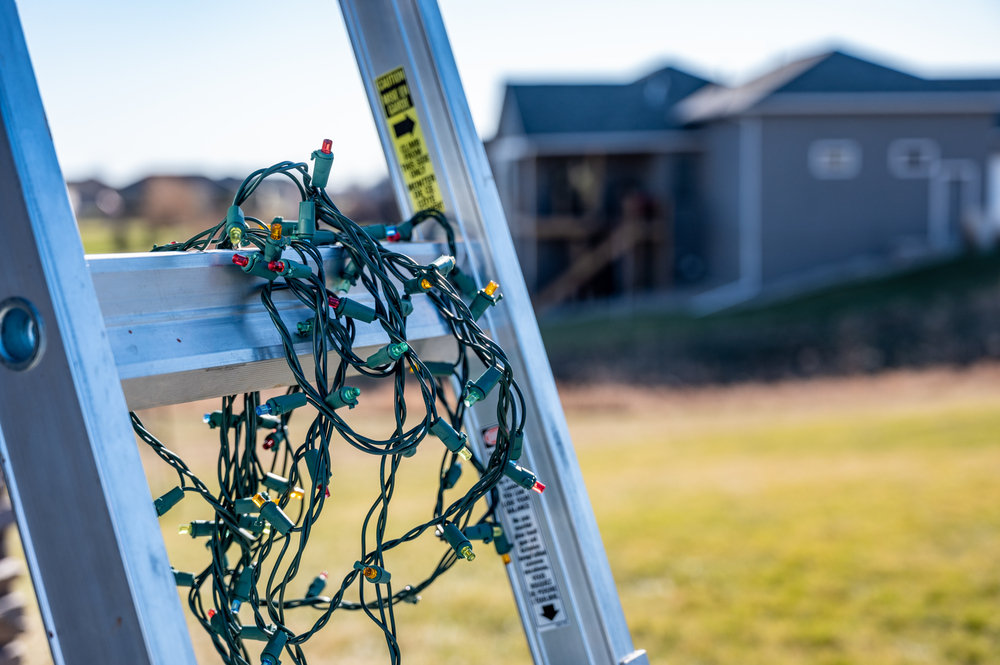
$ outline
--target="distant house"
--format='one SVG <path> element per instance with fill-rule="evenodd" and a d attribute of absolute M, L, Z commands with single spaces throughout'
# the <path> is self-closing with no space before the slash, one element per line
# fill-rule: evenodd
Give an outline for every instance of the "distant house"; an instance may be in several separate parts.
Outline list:
<path fill-rule="evenodd" d="M 537 303 L 543 306 L 574 298 L 607 297 L 623 291 L 667 290 L 676 282 L 697 281 L 703 274 L 696 172 L 700 143 L 670 112 L 676 103 L 709 84 L 706 80 L 668 66 L 629 84 L 507 85 L 497 135 L 487 146 L 525 277 Z"/>
<path fill-rule="evenodd" d="M 719 86 L 669 68 L 627 85 L 509 85 L 498 130 L 488 149 L 531 287 L 542 307 L 597 296 L 672 290 L 694 304 L 721 306 L 785 288 L 803 288 L 871 270 L 888 270 L 912 260 L 951 253 L 967 242 L 992 242 L 1000 222 L 1000 79 L 927 80 L 837 51 L 793 62 L 737 88 Z"/>
<path fill-rule="evenodd" d="M 119 190 L 128 214 L 152 226 L 208 226 L 225 215 L 226 197 L 232 198 L 216 181 L 201 175 L 152 175 L 135 182 Z"/>
<path fill-rule="evenodd" d="M 113 218 L 119 216 L 123 211 L 123 201 L 118 191 L 99 180 L 92 178 L 68 183 L 67 188 L 75 214 L 79 219 L 96 217 L 105 218 Z"/>
<path fill-rule="evenodd" d="M 140 219 L 146 224 L 153 226 L 204 228 L 222 220 L 242 180 L 232 178 L 213 179 L 199 175 L 152 175 L 141 179 L 119 190 L 128 215 Z M 288 217 L 296 217 L 301 194 L 292 182 L 284 178 L 270 178 L 259 184 L 252 198 L 244 205 L 245 213 L 261 217 L 267 223 L 276 214 Z"/>
<path fill-rule="evenodd" d="M 203 230 L 222 221 L 243 180 L 229 177 L 214 179 L 200 175 L 168 175 L 158 174 L 144 177 L 120 189 L 114 189 L 95 179 L 68 182 L 67 186 L 77 219 L 108 222 L 112 230 L 114 246 L 121 251 L 128 245 L 127 226 L 134 225 L 145 227 L 148 232 L 166 227 L 179 234 Z M 251 196 L 241 205 L 246 215 L 268 224 L 276 215 L 291 219 L 297 218 L 301 192 L 294 182 L 285 177 L 271 177 L 257 184 Z M 397 218 L 399 213 L 388 180 L 370 187 L 354 187 L 336 194 L 341 210 L 361 222 Z"/>

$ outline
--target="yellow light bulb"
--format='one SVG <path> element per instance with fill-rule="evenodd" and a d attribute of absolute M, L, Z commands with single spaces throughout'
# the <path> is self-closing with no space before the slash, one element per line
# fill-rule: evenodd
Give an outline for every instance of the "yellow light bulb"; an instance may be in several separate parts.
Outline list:
<path fill-rule="evenodd" d="M 260 508 L 269 500 L 261 493 L 258 493 L 252 497 L 252 500 L 257 507 Z"/>
<path fill-rule="evenodd" d="M 233 247 L 237 247 L 241 244 L 242 240 L 243 233 L 241 228 L 235 226 L 229 229 L 229 236 L 230 242 Z"/>
<path fill-rule="evenodd" d="M 297 500 L 302 500 L 304 497 L 304 490 L 299 487 L 294 487 L 289 493 L 289 498 Z"/>
<path fill-rule="evenodd" d="M 507 553 L 501 555 L 502 560 L 505 565 L 509 565 L 511 562 L 511 556 Z"/>
<path fill-rule="evenodd" d="M 190 524 L 184 524 L 179 526 L 178 533 L 181 535 L 186 535 L 190 534 L 191 528 Z"/>
<path fill-rule="evenodd" d="M 369 566 L 364 568 L 362 572 L 365 577 L 370 580 L 375 579 L 378 575 L 378 571 L 374 568 Z"/>
<path fill-rule="evenodd" d="M 270 238 L 275 241 L 280 240 L 282 235 L 282 223 L 277 221 L 273 221 L 270 226 Z"/>
<path fill-rule="evenodd" d="M 421 279 L 420 284 L 421 288 L 425 290 L 429 290 L 433 287 L 432 283 L 426 278 L 422 278 L 424 279 Z"/>
<path fill-rule="evenodd" d="M 470 546 L 466 545 L 460 550 L 459 554 L 469 561 L 472 561 L 477 557 Z"/>
<path fill-rule="evenodd" d="M 483 289 L 486 295 L 491 296 L 494 294 L 499 287 L 499 284 L 491 280 L 484 289 Z"/>
<path fill-rule="evenodd" d="M 463 447 L 463 448 L 459 450 L 457 454 L 462 459 L 466 461 L 470 460 L 472 457 L 472 452 L 467 447 Z"/>

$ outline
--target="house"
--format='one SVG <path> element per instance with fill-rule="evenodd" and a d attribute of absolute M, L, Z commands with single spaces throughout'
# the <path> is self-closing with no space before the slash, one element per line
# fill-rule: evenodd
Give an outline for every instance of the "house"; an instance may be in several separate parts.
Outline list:
<path fill-rule="evenodd" d="M 152 227 L 206 228 L 222 220 L 243 180 L 231 177 L 214 179 L 201 175 L 152 175 L 143 178 L 121 189 L 120 193 L 127 214 Z M 301 195 L 294 183 L 285 178 L 272 177 L 259 183 L 250 199 L 243 206 L 246 214 L 260 218 L 267 224 L 275 214 L 290 217 L 296 216 Z"/>
<path fill-rule="evenodd" d="M 111 227 L 114 248 L 122 252 L 128 245 L 128 227 L 132 224 L 139 224 L 148 231 L 167 229 L 180 234 L 196 232 L 220 223 L 244 179 L 228 177 L 214 179 L 200 175 L 168 175 L 158 174 L 144 177 L 120 189 L 115 189 L 95 179 L 67 182 L 67 188 L 76 215 L 79 220 L 103 221 Z M 272 177 L 257 183 L 251 197 L 241 205 L 246 215 L 267 224 L 277 215 L 292 219 L 297 218 L 301 192 L 291 180 L 283 177 Z M 341 210 L 351 218 L 364 222 L 399 218 L 399 213 L 388 179 L 369 187 L 352 187 L 334 195 Z"/>
<path fill-rule="evenodd" d="M 232 194 L 215 181 L 207 177 L 198 175 L 151 175 L 143 178 L 121 189 L 120 194 L 124 202 L 126 212 L 129 216 L 139 218 L 152 227 L 190 226 L 204 228 L 216 223 L 222 216 Z"/>
<path fill-rule="evenodd" d="M 702 277 L 699 214 L 695 185 L 696 158 L 700 149 L 697 138 L 672 116 L 674 104 L 707 85 L 709 81 L 669 66 L 629 84 L 507 85 L 497 136 L 486 145 L 528 286 L 540 308 L 572 298 L 607 297 L 620 293 L 670 289 L 675 283 L 696 281 Z"/>
<path fill-rule="evenodd" d="M 106 218 L 115 218 L 122 213 L 124 205 L 121 197 L 118 191 L 95 178 L 91 178 L 67 183 L 68 194 L 75 214 L 78 219 L 99 217 Z"/>
<path fill-rule="evenodd" d="M 969 242 L 992 243 L 1000 222 L 1000 79 L 926 79 L 838 51 L 798 60 L 737 87 L 720 86 L 668 67 L 630 84 L 614 86 L 566 85 L 508 86 L 497 134 L 487 147 L 529 282 L 541 308 L 569 301 L 646 292 L 675 292 L 684 303 L 714 308 L 787 289 L 801 289 L 872 271 L 883 271 L 955 252 Z"/>

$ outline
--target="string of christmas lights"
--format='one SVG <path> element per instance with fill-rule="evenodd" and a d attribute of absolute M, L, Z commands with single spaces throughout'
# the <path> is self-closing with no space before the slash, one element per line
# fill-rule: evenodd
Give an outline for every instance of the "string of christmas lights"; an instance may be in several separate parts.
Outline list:
<path fill-rule="evenodd" d="M 523 445 L 525 403 L 505 353 L 476 323 L 502 297 L 494 281 L 481 288 L 456 263 L 456 238 L 451 224 L 441 212 L 428 209 L 397 225 L 359 225 L 341 213 L 325 191 L 334 157 L 329 139 L 312 156 L 313 163 L 283 162 L 251 173 L 239 187 L 224 220 L 184 242 L 156 247 L 152 251 L 233 250 L 233 266 L 260 283 L 260 299 L 281 341 L 295 384 L 284 394 L 263 401 L 259 393 L 223 397 L 220 410 L 205 415 L 205 424 L 218 434 L 217 489 L 212 488 L 131 414 L 137 436 L 177 473 L 179 484 L 153 502 L 161 517 L 188 494 L 196 494 L 206 505 L 206 518 L 181 525 L 180 534 L 205 539 L 210 560 L 200 572 L 173 571 L 178 586 L 189 587 L 188 604 L 226 664 L 278 665 L 284 656 L 297 665 L 307 663 L 303 647 L 339 610 L 364 612 L 384 633 L 390 663 L 401 663 L 394 609 L 397 602 L 417 602 L 419 594 L 460 559 L 474 560 L 473 541 L 491 543 L 507 563 L 511 544 L 495 516 L 499 482 L 505 475 L 524 488 L 541 493 L 545 489 L 532 472 L 517 465 Z M 304 585 L 299 577 L 303 555 L 318 520 L 331 496 L 331 446 L 349 445 L 379 459 L 379 488 L 361 524 L 359 559 L 332 584 L 332 593 L 324 595 L 330 576 L 325 571 Z M 431 517 L 399 534 L 386 533 L 398 469 L 429 439 L 444 445 Z M 393 432 L 382 440 L 354 430 L 344 415 L 364 398 L 350 378 L 359 375 L 392 383 Z M 455 359 L 421 359 L 407 341 L 407 319 L 417 298 L 426 297 L 445 321 L 458 346 Z M 424 581 L 396 589 L 385 554 L 430 533 L 448 545 Z M 266 178 L 289 177 L 301 195 L 297 220 L 275 219 L 268 224 L 244 214 L 242 206 Z M 480 458 L 469 446 L 463 423 L 466 409 L 495 393 L 498 437 L 488 458 Z M 415 228 L 431 220 L 443 229 L 449 253 L 425 265 L 386 245 L 412 239 Z M 312 314 L 290 329 L 275 307 L 274 294 L 286 290 Z M 379 325 L 390 342 L 362 358 L 353 348 L 359 326 Z M 321 246 L 334 246 L 343 259 L 336 274 L 325 274 Z M 461 496 L 452 496 L 466 461 L 479 476 Z M 290 612 L 312 611 L 312 626 L 298 633 L 290 627 Z M 300 440 L 290 434 L 288 421 L 302 413 L 312 418 Z M 310 371 L 302 365 L 294 344 L 308 341 L 314 364 Z M 353 290 L 365 290 L 373 299 L 374 308 L 346 295 Z M 415 382 L 421 403 L 408 402 L 403 393 Z M 474 380 L 469 374 L 474 360 L 487 369 Z M 346 597 L 354 588 L 357 600 Z"/>

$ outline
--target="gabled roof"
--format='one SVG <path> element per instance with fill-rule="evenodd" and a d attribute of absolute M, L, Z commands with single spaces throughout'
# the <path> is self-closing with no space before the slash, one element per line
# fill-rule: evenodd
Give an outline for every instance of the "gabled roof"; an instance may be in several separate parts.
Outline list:
<path fill-rule="evenodd" d="M 101 180 L 92 177 L 86 179 L 66 182 L 67 187 L 71 188 L 82 196 L 92 198 L 100 191 L 111 188 Z"/>
<path fill-rule="evenodd" d="M 135 193 L 140 191 L 151 183 L 159 181 L 161 182 L 166 181 L 179 182 L 188 185 L 201 187 L 208 191 L 223 191 L 225 186 L 218 181 L 200 174 L 156 174 L 146 176 L 126 186 L 119 189 L 119 191 L 122 195 L 127 197 Z"/>
<path fill-rule="evenodd" d="M 666 67 L 628 84 L 507 84 L 497 136 L 516 134 L 546 134 L 660 130 L 676 128 L 677 124 L 670 109 L 680 100 L 706 85 L 709 81 L 672 67 Z"/>
<path fill-rule="evenodd" d="M 707 86 L 679 104 L 676 110 L 679 121 L 689 124 L 742 114 L 773 96 L 792 93 L 882 93 L 985 92 L 1000 91 L 1000 79 L 925 79 L 839 51 L 832 51 L 795 61 L 737 87 Z"/>

